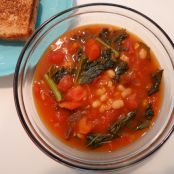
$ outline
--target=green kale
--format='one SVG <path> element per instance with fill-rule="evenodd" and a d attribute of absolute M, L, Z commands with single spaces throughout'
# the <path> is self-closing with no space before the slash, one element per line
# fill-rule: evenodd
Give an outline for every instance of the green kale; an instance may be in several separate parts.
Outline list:
<path fill-rule="evenodd" d="M 111 134 L 88 134 L 87 137 L 87 147 L 96 148 L 106 143 L 107 143 L 113 139 L 113 135 Z"/>
<path fill-rule="evenodd" d="M 47 75 L 48 73 L 49 78 L 50 77 L 57 85 L 58 83 L 64 75 L 71 74 L 74 72 L 74 69 L 68 69 L 64 67 L 60 67 L 62 68 L 55 66 L 57 65 L 52 65 L 49 69 Z"/>
<path fill-rule="evenodd" d="M 109 44 L 110 46 L 111 42 L 111 41 L 109 37 L 110 36 L 110 32 L 108 28 L 103 28 L 99 34 L 99 38 L 107 44 Z"/>
<path fill-rule="evenodd" d="M 152 77 L 152 85 L 149 91 L 148 92 L 149 97 L 150 96 L 158 92 L 160 87 L 161 80 L 162 78 L 163 70 L 159 70 L 153 73 L 151 79 Z"/>
<path fill-rule="evenodd" d="M 146 110 L 145 111 L 145 116 L 147 120 L 151 120 L 154 115 L 154 111 L 151 103 L 150 102 L 147 106 Z"/>
<path fill-rule="evenodd" d="M 50 78 L 48 74 L 45 74 L 44 77 L 45 82 L 47 83 L 53 93 L 56 100 L 57 102 L 58 100 L 58 102 L 62 100 L 62 96 L 60 91 L 58 90 L 57 86 L 54 81 Z"/>
<path fill-rule="evenodd" d="M 119 81 L 122 74 L 123 75 L 126 71 L 127 73 L 127 71 L 129 68 L 127 63 L 119 59 L 117 62 L 117 64 L 115 68 L 115 72 L 116 76 L 115 77 L 116 81 Z"/>
<path fill-rule="evenodd" d="M 112 53 L 108 50 L 104 50 L 102 53 L 101 58 L 95 61 L 89 61 L 85 62 L 84 67 L 83 65 L 83 70 L 81 71 L 81 75 L 79 79 L 79 83 L 82 84 L 90 83 L 98 76 L 104 71 L 111 68 L 114 68 L 116 64 L 115 65 L 115 61 L 111 59 Z"/>
<path fill-rule="evenodd" d="M 131 111 L 133 112 L 129 112 L 123 119 L 121 119 L 113 124 L 108 128 L 109 133 L 91 133 L 87 135 L 87 146 L 92 148 L 96 148 L 104 144 L 109 142 L 114 139 L 114 138 L 119 137 L 119 133 L 121 129 L 127 125 L 131 120 L 135 118 L 136 113 L 135 111 Z"/>
<path fill-rule="evenodd" d="M 149 128 L 150 124 L 150 121 L 148 120 L 144 120 L 146 121 L 142 122 L 136 126 L 135 130 L 138 131 L 136 130 L 141 130 L 147 128 Z"/>
<path fill-rule="evenodd" d="M 122 119 L 116 122 L 112 125 L 111 126 L 109 129 L 109 132 L 115 136 L 117 136 L 120 130 L 127 125 L 130 121 L 131 120 L 135 118 L 136 114 L 136 113 L 137 112 L 134 111 L 130 112 Z"/>
<path fill-rule="evenodd" d="M 127 49 L 124 47 L 122 47 L 122 42 L 129 37 L 128 36 L 128 35 L 125 29 L 121 29 L 123 30 L 119 30 L 115 32 L 115 36 L 112 38 L 114 38 L 113 41 L 115 43 L 115 47 L 117 51 L 124 51 Z"/>

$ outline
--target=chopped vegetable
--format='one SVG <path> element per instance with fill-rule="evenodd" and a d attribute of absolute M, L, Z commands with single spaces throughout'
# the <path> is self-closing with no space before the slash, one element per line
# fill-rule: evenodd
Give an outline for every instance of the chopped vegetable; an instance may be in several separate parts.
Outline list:
<path fill-rule="evenodd" d="M 60 92 L 57 88 L 57 86 L 53 80 L 47 75 L 49 74 L 45 74 L 44 77 L 44 79 L 52 91 L 55 97 L 58 102 L 62 100 L 62 96 Z"/>
<path fill-rule="evenodd" d="M 89 62 L 88 60 L 84 66 L 84 68 L 81 74 L 80 81 L 79 79 L 80 83 L 81 84 L 90 83 L 98 76 L 104 71 L 114 67 L 115 66 L 115 62 L 109 57 L 105 58 L 107 57 L 101 57 L 101 59 L 95 61 Z"/>
<path fill-rule="evenodd" d="M 87 56 L 87 58 L 91 61 L 98 59 L 100 56 L 101 49 L 100 46 L 95 39 L 89 39 L 86 43 L 85 48 L 85 52 Z"/>
<path fill-rule="evenodd" d="M 86 118 L 85 116 L 81 118 L 78 124 L 78 133 L 86 135 L 87 134 L 90 132 L 91 132 L 92 128 L 92 123 L 91 123 L 87 121 L 87 116 Z"/>
<path fill-rule="evenodd" d="M 68 140 L 70 139 L 74 132 L 74 127 L 75 129 L 76 124 L 81 118 L 83 116 L 83 112 L 82 112 L 78 110 L 77 111 L 75 110 L 74 112 L 69 115 L 67 122 L 68 127 L 67 128 L 65 132 L 65 139 Z M 63 125 L 63 122 L 62 123 Z"/>
<path fill-rule="evenodd" d="M 149 91 L 148 92 L 149 97 L 150 96 L 158 92 L 159 90 L 160 85 L 162 77 L 163 71 L 164 70 L 160 70 L 156 71 L 156 72 L 152 74 L 152 85 Z"/>
<path fill-rule="evenodd" d="M 64 108 L 69 110 L 73 110 L 79 108 L 81 106 L 82 106 L 83 103 L 79 102 L 61 102 L 60 104 L 59 102 L 59 107 Z"/>
<path fill-rule="evenodd" d="M 111 134 L 89 134 L 87 137 L 87 147 L 94 148 L 96 148 L 104 144 L 109 142 L 113 139 L 113 135 Z"/>
<path fill-rule="evenodd" d="M 63 51 L 57 50 L 55 51 L 53 51 L 53 52 L 49 54 L 48 58 L 49 58 L 51 63 L 53 64 L 60 65 L 62 64 L 65 58 L 65 53 L 61 52 Z"/>
<path fill-rule="evenodd" d="M 85 98 L 87 94 L 86 89 L 85 91 L 83 87 L 79 85 L 80 86 L 75 86 L 68 90 L 65 96 L 65 98 L 69 101 L 81 101 Z"/>
<path fill-rule="evenodd" d="M 148 120 L 144 120 L 146 121 L 142 122 L 138 125 L 137 126 L 135 129 L 136 130 L 141 130 L 147 128 L 149 128 L 150 124 L 150 121 Z"/>
<path fill-rule="evenodd" d="M 114 137 L 118 135 L 119 131 L 128 124 L 130 120 L 134 119 L 136 115 L 136 113 L 137 112 L 133 111 L 131 112 L 130 112 L 122 119 L 116 122 L 109 128 L 109 132 L 113 134 L 114 136 Z"/>
<path fill-rule="evenodd" d="M 128 70 L 128 66 L 127 63 L 119 59 L 115 60 L 112 59 L 112 54 L 111 49 L 107 49 L 103 51 L 100 59 L 93 62 L 89 62 L 89 61 L 83 64 L 83 69 L 81 69 L 81 76 L 79 78 L 79 83 L 81 84 L 90 83 L 98 76 L 104 71 L 115 67 L 115 69 L 116 77 L 115 77 L 117 81 L 119 80 L 121 75 L 122 75 Z"/>
<path fill-rule="evenodd" d="M 104 60 L 109 60 L 109 59 L 113 60 L 114 58 L 112 51 L 109 47 L 108 49 L 103 49 L 101 54 L 101 58 Z"/>
<path fill-rule="evenodd" d="M 107 44 L 99 38 L 97 36 L 96 40 L 106 47 L 106 48 L 111 49 L 113 53 L 114 53 L 116 58 L 120 57 L 119 56 L 119 52 L 117 51 L 109 45 Z"/>
<path fill-rule="evenodd" d="M 136 113 L 137 112 L 134 111 L 130 112 L 122 119 L 110 126 L 108 130 L 109 130 L 109 133 L 101 134 L 103 133 L 89 134 L 87 137 L 87 146 L 92 148 L 96 148 L 104 144 L 109 142 L 113 139 L 119 136 L 119 131 L 129 123 L 129 121 L 135 118 Z"/>
<path fill-rule="evenodd" d="M 121 29 L 123 30 L 119 30 L 115 32 L 116 36 L 114 37 L 113 41 L 115 44 L 117 52 L 118 51 L 123 51 L 127 50 L 127 47 L 122 47 L 122 42 L 126 39 L 128 38 L 128 34 L 127 34 L 125 29 Z"/>
<path fill-rule="evenodd" d="M 110 45 L 111 43 L 111 41 L 109 37 L 110 36 L 110 32 L 108 28 L 103 28 L 99 34 L 99 38 L 105 42 L 106 44 Z"/>
<path fill-rule="evenodd" d="M 119 60 L 115 69 L 115 72 L 116 76 L 115 77 L 116 81 L 119 81 L 122 74 L 123 75 L 126 71 L 127 73 L 127 71 L 129 68 L 127 63 L 121 60 Z"/>
<path fill-rule="evenodd" d="M 85 64 L 86 60 L 85 56 L 83 54 L 80 58 L 79 65 L 76 71 L 75 78 L 75 83 L 78 84 L 79 84 L 79 80 L 81 79 L 79 79 L 81 75 L 81 73 Z"/>
<path fill-rule="evenodd" d="M 73 77 L 70 75 L 66 75 L 62 77 L 58 84 L 58 89 L 61 91 L 65 92 L 73 86 L 74 82 L 73 81 Z"/>
<path fill-rule="evenodd" d="M 69 69 L 62 67 L 60 68 L 55 65 L 54 65 L 50 66 L 50 67 L 48 71 L 48 74 L 51 79 L 57 84 L 61 79 L 63 76 L 68 74 L 72 74 L 74 70 L 73 69 Z"/>
<path fill-rule="evenodd" d="M 151 120 L 154 115 L 154 113 L 153 108 L 151 103 L 150 102 L 147 106 L 147 107 L 145 111 L 145 116 L 147 120 Z"/>

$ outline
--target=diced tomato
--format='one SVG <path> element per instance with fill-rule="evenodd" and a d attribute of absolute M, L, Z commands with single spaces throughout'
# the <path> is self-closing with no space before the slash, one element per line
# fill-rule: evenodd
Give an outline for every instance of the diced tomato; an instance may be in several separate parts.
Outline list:
<path fill-rule="evenodd" d="M 81 102 L 62 102 L 58 105 L 62 108 L 69 109 L 69 110 L 73 110 L 78 108 L 84 104 Z"/>
<path fill-rule="evenodd" d="M 58 50 L 54 51 L 50 53 L 49 52 L 48 58 L 52 64 L 61 65 L 63 62 L 65 58 L 65 54 L 61 51 L 63 50 Z"/>
<path fill-rule="evenodd" d="M 71 101 L 82 101 L 83 99 L 87 94 L 86 90 L 81 86 L 75 86 L 73 87 L 68 90 L 66 96 L 65 94 L 65 99 Z"/>
<path fill-rule="evenodd" d="M 68 50 L 68 53 L 72 55 L 72 54 L 76 53 L 79 47 L 80 47 L 80 43 L 79 42 L 75 42 L 71 44 Z"/>
<path fill-rule="evenodd" d="M 73 77 L 70 75 L 66 75 L 59 81 L 58 88 L 58 89 L 64 92 L 65 92 L 73 86 Z"/>
<path fill-rule="evenodd" d="M 82 120 L 81 118 L 78 124 L 78 133 L 82 134 L 86 134 L 85 135 L 89 133 L 90 131 L 91 133 L 92 127 L 92 123 L 90 122 L 88 122 L 87 117 L 82 117 Z"/>
<path fill-rule="evenodd" d="M 131 95 L 126 98 L 126 106 L 130 109 L 135 109 L 139 106 L 138 105 L 136 98 L 136 94 L 135 93 Z"/>
<path fill-rule="evenodd" d="M 89 60 L 92 60 L 90 61 L 98 59 L 100 56 L 101 49 L 99 44 L 98 44 L 96 40 L 92 39 L 89 39 L 86 44 L 85 47 L 85 52 Z"/>

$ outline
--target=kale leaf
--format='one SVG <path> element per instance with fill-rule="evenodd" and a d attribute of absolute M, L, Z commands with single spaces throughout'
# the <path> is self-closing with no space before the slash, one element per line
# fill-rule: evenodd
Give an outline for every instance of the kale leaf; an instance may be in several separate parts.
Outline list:
<path fill-rule="evenodd" d="M 154 111 L 151 103 L 150 102 L 147 106 L 146 110 L 145 111 L 145 116 L 147 120 L 151 120 L 154 115 Z"/>
<path fill-rule="evenodd" d="M 49 68 L 48 73 L 48 75 L 57 85 L 58 83 L 64 75 L 71 74 L 74 72 L 74 69 L 68 69 L 64 67 L 60 67 L 62 68 L 55 66 L 57 65 L 53 65 Z"/>
<path fill-rule="evenodd" d="M 111 134 L 88 134 L 87 137 L 87 147 L 96 148 L 108 142 L 113 139 L 113 135 Z"/>
<path fill-rule="evenodd" d="M 104 71 L 108 69 L 113 68 L 115 67 L 116 63 L 111 57 L 112 57 L 112 54 L 110 50 L 111 49 L 102 51 L 102 53 L 101 58 L 95 61 L 88 61 L 84 64 L 83 69 L 81 73 L 80 80 L 79 78 L 79 83 L 82 84 L 90 83 L 98 76 Z"/>
<path fill-rule="evenodd" d="M 136 126 L 135 130 L 138 131 L 136 130 L 141 130 L 147 128 L 149 128 L 150 124 L 150 121 L 148 120 L 144 120 L 146 121 L 142 122 Z"/>
<path fill-rule="evenodd" d="M 149 91 L 148 92 L 149 97 L 150 96 L 158 92 L 159 90 L 160 85 L 162 77 L 163 71 L 164 70 L 159 70 L 153 73 L 151 79 L 152 77 L 152 85 Z"/>
<path fill-rule="evenodd" d="M 130 112 L 122 119 L 116 122 L 109 128 L 109 132 L 113 134 L 114 136 L 114 137 L 118 135 L 118 133 L 121 129 L 122 128 L 126 126 L 129 122 L 131 120 L 135 118 L 136 114 L 136 113 L 137 112 L 134 111 Z"/>
<path fill-rule="evenodd" d="M 117 64 L 115 68 L 115 72 L 116 76 L 115 77 L 116 81 L 119 81 L 122 74 L 123 75 L 126 71 L 127 73 L 127 71 L 129 68 L 127 63 L 119 59 L 118 58 Z"/>
<path fill-rule="evenodd" d="M 118 121 L 112 124 L 108 129 L 109 133 L 91 133 L 87 135 L 87 146 L 92 148 L 96 148 L 106 143 L 107 143 L 115 138 L 119 136 L 119 134 L 120 130 L 128 124 L 131 120 L 135 118 L 136 114 L 136 111 L 131 111 L 133 112 L 129 112 L 123 119 L 121 119 Z"/>

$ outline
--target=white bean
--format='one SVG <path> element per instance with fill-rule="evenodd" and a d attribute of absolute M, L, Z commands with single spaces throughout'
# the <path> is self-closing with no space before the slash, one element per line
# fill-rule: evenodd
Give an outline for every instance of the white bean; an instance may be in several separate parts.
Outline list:
<path fill-rule="evenodd" d="M 99 107 L 101 103 L 99 100 L 95 100 L 92 104 L 92 107 L 95 108 Z"/>
<path fill-rule="evenodd" d="M 132 91 L 131 88 L 126 88 L 121 94 L 122 97 L 124 98 L 130 95 Z"/>
<path fill-rule="evenodd" d="M 108 86 L 110 89 L 113 85 L 112 81 L 108 81 Z"/>
<path fill-rule="evenodd" d="M 104 104 L 100 106 L 99 111 L 102 113 L 106 111 L 106 106 Z"/>
<path fill-rule="evenodd" d="M 124 86 L 120 84 L 120 85 L 117 86 L 117 89 L 120 91 L 124 91 L 125 89 L 125 87 Z"/>
<path fill-rule="evenodd" d="M 139 58 L 144 59 L 147 57 L 147 51 L 143 48 L 141 48 L 139 52 Z"/>
<path fill-rule="evenodd" d="M 112 70 L 107 70 L 106 73 L 108 76 L 108 77 L 113 78 L 115 77 L 115 72 Z"/>
<path fill-rule="evenodd" d="M 129 57 L 123 54 L 120 56 L 120 59 L 126 62 L 130 61 L 129 60 Z"/>
<path fill-rule="evenodd" d="M 98 90 L 97 88 L 96 94 L 100 96 L 101 95 L 105 93 L 106 91 L 106 89 L 104 88 L 99 88 Z"/>
<path fill-rule="evenodd" d="M 115 100 L 114 102 L 113 100 L 112 107 L 114 109 L 119 109 L 124 106 L 124 104 L 123 100 Z"/>
<path fill-rule="evenodd" d="M 102 102 L 107 100 L 107 96 L 108 95 L 104 94 L 100 97 L 100 101 L 102 101 Z"/>
<path fill-rule="evenodd" d="M 136 49 L 141 45 L 139 43 L 135 43 L 134 48 L 135 49 Z"/>

